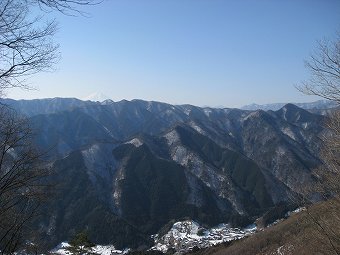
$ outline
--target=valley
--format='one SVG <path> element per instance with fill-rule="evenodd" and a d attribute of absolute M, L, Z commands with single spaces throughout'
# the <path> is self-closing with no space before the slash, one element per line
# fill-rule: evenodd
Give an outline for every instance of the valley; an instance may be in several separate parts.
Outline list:
<path fill-rule="evenodd" d="M 44 213 L 32 223 L 32 227 L 44 244 L 44 248 L 51 249 L 82 231 L 86 231 L 91 241 L 101 245 L 113 245 L 117 250 L 132 249 L 148 249 L 155 245 L 151 235 L 162 232 L 176 222 L 186 222 L 194 226 L 199 223 L 209 229 L 222 223 L 228 224 L 218 230 L 211 230 L 198 239 L 197 246 L 211 239 L 213 243 L 228 241 L 228 235 L 237 237 L 245 235 L 248 231 L 239 230 L 251 224 L 264 215 L 272 215 L 264 221 L 266 226 L 299 206 L 299 198 L 313 182 L 312 170 L 321 163 L 319 156 L 321 145 L 321 138 L 325 131 L 323 124 L 327 116 L 321 114 L 323 109 L 318 112 L 305 110 L 289 103 L 276 111 L 205 108 L 188 105 L 176 105 L 138 100 L 114 102 L 110 100 L 102 102 L 82 101 L 77 99 L 55 98 L 36 100 L 17 100 L 3 99 L 1 103 L 6 104 L 27 117 L 36 135 L 35 142 L 42 151 L 47 151 L 45 162 L 52 174 L 49 178 L 57 187 L 43 208 Z M 317 194 L 309 193 L 306 197 L 313 203 L 321 199 Z M 169 239 L 164 240 L 154 249 L 166 252 L 162 247 Z M 217 241 L 210 238 L 215 232 L 222 233 Z"/>

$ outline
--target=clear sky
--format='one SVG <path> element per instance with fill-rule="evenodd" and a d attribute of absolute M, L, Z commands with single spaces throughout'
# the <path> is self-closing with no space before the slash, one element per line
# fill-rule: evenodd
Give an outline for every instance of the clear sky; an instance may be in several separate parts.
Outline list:
<path fill-rule="evenodd" d="M 8 96 L 15 98 L 73 97 L 83 98 L 94 92 L 101 92 L 116 101 L 124 99 L 144 99 L 179 104 L 187 103 L 197 105 L 236 107 L 252 103 L 296 102 L 311 101 L 316 99 L 299 93 L 293 85 L 309 77 L 303 62 L 315 48 L 318 39 L 335 37 L 336 31 L 340 31 L 340 0 L 107 0 L 102 3 L 85 9 L 91 17 L 73 17 L 50 13 L 49 16 L 56 15 L 60 28 L 54 40 L 59 43 L 62 57 L 55 72 L 35 75 L 28 81 L 39 90 L 26 92 L 18 90 L 9 91 Z"/>

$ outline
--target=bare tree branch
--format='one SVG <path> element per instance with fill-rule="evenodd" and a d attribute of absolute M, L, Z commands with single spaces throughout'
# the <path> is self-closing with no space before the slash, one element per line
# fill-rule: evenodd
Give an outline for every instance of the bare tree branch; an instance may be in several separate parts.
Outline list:
<path fill-rule="evenodd" d="M 39 72 L 52 70 L 53 65 L 57 62 L 59 56 L 58 51 L 58 46 L 52 42 L 52 38 L 56 31 L 56 21 L 44 23 L 42 17 L 37 17 L 29 20 L 29 7 L 23 0 L 1 0 L 0 3 L 0 93 L 9 88 L 18 87 L 28 89 L 27 84 L 23 83 L 25 77 Z"/>
<path fill-rule="evenodd" d="M 317 49 L 307 62 L 305 60 L 305 67 L 309 70 L 311 74 L 311 78 L 309 80 L 305 81 L 299 86 L 297 86 L 298 90 L 308 95 L 314 95 L 322 97 L 330 100 L 335 101 L 340 104 L 340 34 L 337 38 L 334 43 L 326 40 L 320 41 L 319 40 Z"/>
<path fill-rule="evenodd" d="M 19 116 L 12 110 L 0 103 L 0 254 L 12 254 L 20 245 L 29 222 L 37 215 L 38 209 L 45 197 L 46 182 L 42 182 L 50 174 L 41 164 L 41 155 L 37 151 L 33 143 L 33 134 L 27 121 Z M 38 5 L 41 10 L 55 10 L 68 15 L 75 12 L 79 13 L 77 6 L 96 4 L 100 2 L 93 0 L 0 0 L 0 98 L 8 89 L 18 87 L 24 89 L 32 89 L 26 82 L 27 77 L 42 71 L 51 71 L 59 58 L 58 46 L 52 40 L 57 28 L 55 20 L 47 21 L 41 16 L 34 17 L 31 9 Z"/>
<path fill-rule="evenodd" d="M 82 14 L 78 7 L 81 6 L 92 5 L 96 5 L 102 2 L 104 0 L 31 0 L 31 2 L 39 5 L 42 10 L 50 9 L 55 10 L 67 15 L 72 15 L 72 13 L 78 13 Z"/>
<path fill-rule="evenodd" d="M 297 87 L 300 91 L 308 95 L 315 95 L 330 100 L 334 101 L 340 104 L 340 34 L 334 42 L 324 40 L 319 42 L 317 49 L 307 62 L 305 62 L 306 68 L 310 71 L 311 77 L 308 81 L 304 81 L 301 85 Z M 315 184 L 311 190 L 307 190 L 306 195 L 315 192 L 321 195 L 325 200 L 329 198 L 329 203 L 334 204 L 340 203 L 340 110 L 336 109 L 328 116 L 328 120 L 325 124 L 326 132 L 322 137 L 323 145 L 320 156 L 323 163 L 318 169 L 315 169 L 313 174 L 316 180 Z M 309 219 L 316 227 L 320 233 L 327 239 L 334 254 L 340 254 L 335 244 L 340 242 L 339 234 L 334 232 L 333 229 L 320 219 L 318 219 L 311 214 L 307 207 L 307 212 Z M 334 217 L 331 221 L 335 224 L 340 224 L 340 217 Z"/>
<path fill-rule="evenodd" d="M 44 71 L 51 71 L 59 58 L 58 45 L 54 43 L 52 39 L 57 29 L 56 20 L 45 21 L 42 16 L 32 17 L 30 9 L 37 5 L 43 10 L 55 10 L 68 15 L 75 13 L 81 13 L 79 6 L 98 4 L 101 1 L 93 0 L 1 0 L 0 3 L 0 96 L 9 88 L 19 87 L 25 89 L 32 88 L 25 83 L 26 77 Z"/>
<path fill-rule="evenodd" d="M 0 201 L 0 253 L 7 254 L 14 252 L 21 243 L 25 228 L 27 224 L 33 217 L 37 215 L 39 206 L 45 198 L 47 185 L 43 181 L 49 174 L 48 170 L 44 168 L 40 159 L 41 155 L 35 148 L 33 141 L 33 134 L 27 121 L 17 115 L 14 111 L 4 106 L 0 106 Z"/>

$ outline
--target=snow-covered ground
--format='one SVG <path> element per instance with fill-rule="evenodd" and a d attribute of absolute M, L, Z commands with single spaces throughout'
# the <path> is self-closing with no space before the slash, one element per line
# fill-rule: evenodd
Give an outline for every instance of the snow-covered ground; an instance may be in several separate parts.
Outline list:
<path fill-rule="evenodd" d="M 215 227 L 208 229 L 201 226 L 197 222 L 190 220 L 185 221 L 176 222 L 166 234 L 160 237 L 158 234 L 151 236 L 154 240 L 154 246 L 149 250 L 157 250 L 165 253 L 172 248 L 176 250 L 176 254 L 179 254 L 187 252 L 191 250 L 195 247 L 202 248 L 210 247 L 221 243 L 243 238 L 255 233 L 257 230 L 255 223 L 243 229 L 237 228 L 231 228 L 229 224 L 221 224 Z M 103 246 L 101 245 L 96 245 L 92 250 L 93 253 L 104 255 L 117 255 L 128 254 L 129 249 L 122 250 L 118 250 L 112 245 Z M 52 251 L 53 253 L 63 255 L 73 255 L 66 248 L 70 246 L 67 242 L 63 242 L 54 249 Z M 287 217 L 305 210 L 304 206 L 286 214 Z M 267 226 L 269 227 L 283 220 L 282 218 Z M 277 250 L 280 252 L 282 247 Z"/>
<path fill-rule="evenodd" d="M 121 250 L 116 250 L 114 246 L 112 245 L 102 246 L 104 245 L 97 245 L 92 248 L 92 252 L 97 254 L 104 255 L 120 255 L 127 254 L 129 250 L 128 249 L 123 251 Z M 70 246 L 67 242 L 63 242 L 56 247 L 56 248 L 51 251 L 54 254 L 67 255 L 71 255 L 72 253 L 67 250 L 68 246 L 69 248 Z"/>
<path fill-rule="evenodd" d="M 209 247 L 217 244 L 233 240 L 242 238 L 251 234 L 256 231 L 256 226 L 252 225 L 247 228 L 243 229 L 236 228 L 232 228 L 227 224 L 221 224 L 215 227 L 210 229 L 206 229 L 200 226 L 197 222 L 193 221 L 184 221 L 180 222 L 176 222 L 169 231 L 163 236 L 154 235 L 155 244 L 150 250 L 158 250 L 164 252 L 171 248 L 175 249 L 177 252 L 182 253 L 192 250 L 194 247 L 203 248 Z"/>
<path fill-rule="evenodd" d="M 194 247 L 203 248 L 209 247 L 221 243 L 242 238 L 256 232 L 256 226 L 252 225 L 244 229 L 230 228 L 228 224 L 222 224 L 210 229 L 206 229 L 200 226 L 197 222 L 188 220 L 189 221 L 176 222 L 169 231 L 168 233 L 161 237 L 157 235 L 152 236 L 156 244 L 149 250 L 157 250 L 165 253 L 171 248 L 175 249 L 177 253 L 183 253 L 192 250 Z M 114 246 L 110 245 L 105 246 L 101 245 L 97 245 L 91 249 L 93 253 L 104 255 L 119 255 L 128 254 L 129 250 L 117 250 Z M 67 242 L 63 242 L 50 252 L 55 254 L 64 255 L 71 255 L 73 254 L 66 249 L 70 246 Z"/>

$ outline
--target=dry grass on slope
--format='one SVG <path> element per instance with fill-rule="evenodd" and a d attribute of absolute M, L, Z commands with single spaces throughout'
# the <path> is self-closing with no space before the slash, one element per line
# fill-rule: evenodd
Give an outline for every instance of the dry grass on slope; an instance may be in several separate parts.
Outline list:
<path fill-rule="evenodd" d="M 323 202 L 312 206 L 305 211 L 296 214 L 274 226 L 270 227 L 247 238 L 233 242 L 229 244 L 224 244 L 194 253 L 196 255 L 240 255 L 252 255 L 256 254 L 260 255 L 275 255 L 273 254 L 284 255 L 293 254 L 300 255 L 321 254 L 325 255 L 332 254 L 340 254 L 340 200 L 333 200 L 331 201 Z"/>

